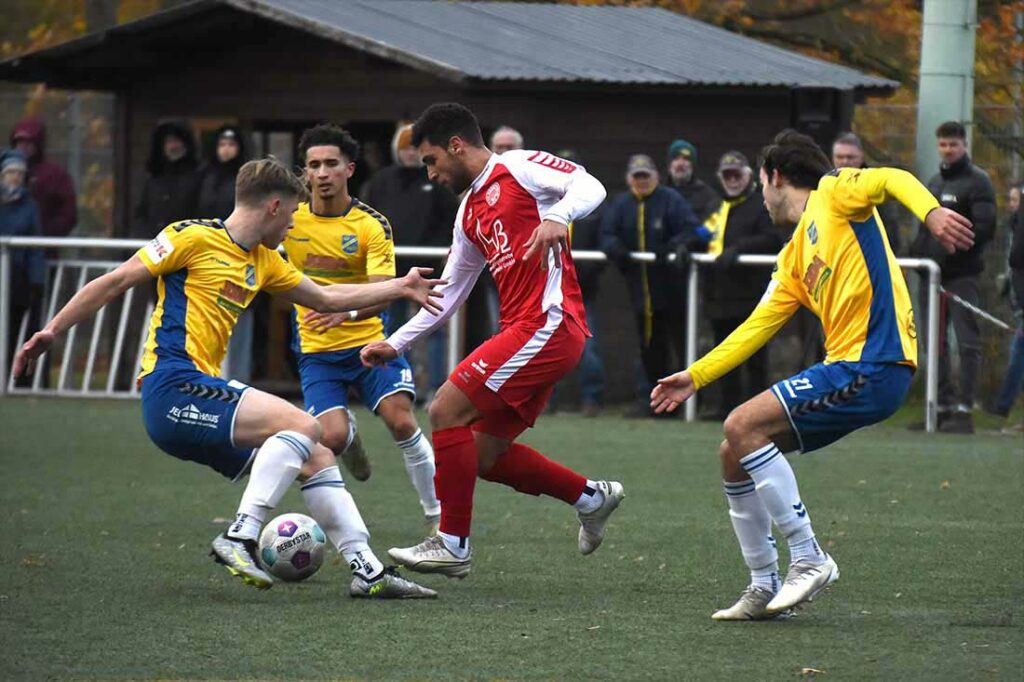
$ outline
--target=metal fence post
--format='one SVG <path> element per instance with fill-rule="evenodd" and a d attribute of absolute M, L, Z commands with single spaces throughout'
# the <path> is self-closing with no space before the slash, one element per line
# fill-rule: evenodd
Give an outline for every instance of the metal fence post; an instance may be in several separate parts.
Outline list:
<path fill-rule="evenodd" d="M 690 367 L 697 359 L 698 319 L 697 310 L 699 303 L 699 264 L 698 260 L 693 260 L 688 270 L 687 306 L 686 313 L 686 352 L 685 367 Z M 697 413 L 697 397 L 695 393 L 685 404 L 684 408 L 685 420 L 689 422 L 695 422 Z"/>
<path fill-rule="evenodd" d="M 0 239 L 0 396 L 5 395 L 7 391 L 8 358 L 9 354 L 8 344 L 10 320 L 10 272 L 11 268 L 9 248 L 5 240 Z"/>
<path fill-rule="evenodd" d="M 939 291 L 941 271 L 937 264 L 932 261 L 924 261 L 928 271 L 928 313 L 927 338 L 926 377 L 926 407 L 925 424 L 926 432 L 931 433 L 936 432 L 937 422 L 938 373 L 939 369 L 938 360 L 940 351 L 938 347 L 939 339 Z"/>

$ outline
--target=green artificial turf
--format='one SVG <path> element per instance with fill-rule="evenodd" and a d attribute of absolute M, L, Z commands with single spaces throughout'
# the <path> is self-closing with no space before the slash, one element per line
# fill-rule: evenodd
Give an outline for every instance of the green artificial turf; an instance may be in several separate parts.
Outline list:
<path fill-rule="evenodd" d="M 628 492 L 601 548 L 588 558 L 578 555 L 574 512 L 558 501 L 523 496 L 482 481 L 476 489 L 473 573 L 463 582 L 422 575 L 421 581 L 442 593 L 434 602 L 368 602 L 347 597 L 348 568 L 333 557 L 305 584 L 278 584 L 266 593 L 244 587 L 207 558 L 208 543 L 233 513 L 243 488 L 202 467 L 163 455 L 145 437 L 136 403 L 2 398 L 0 405 L 0 680 L 19 679 L 731 679 L 1014 679 L 1023 678 L 1024 445 L 1020 437 L 982 433 L 972 437 L 914 434 L 897 425 L 865 430 L 815 454 L 791 459 L 819 538 L 839 562 L 843 576 L 833 588 L 788 622 L 716 623 L 708 615 L 736 598 L 747 582 L 720 489 L 716 458 L 720 428 L 713 424 L 547 416 L 525 441 L 591 477 L 620 479 Z M 389 546 L 419 541 L 421 512 L 397 451 L 379 421 L 360 411 L 360 426 L 376 469 L 369 483 L 350 483 L 382 558 Z M 305 511 L 298 491 L 292 490 L 279 511 Z"/>

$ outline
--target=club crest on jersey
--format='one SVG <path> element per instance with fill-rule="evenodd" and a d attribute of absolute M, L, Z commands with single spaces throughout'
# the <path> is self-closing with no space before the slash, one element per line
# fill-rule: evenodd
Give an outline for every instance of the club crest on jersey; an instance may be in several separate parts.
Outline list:
<path fill-rule="evenodd" d="M 816 245 L 818 240 L 818 233 L 816 225 L 813 221 L 808 228 L 807 232 L 809 240 L 812 245 Z"/>
<path fill-rule="evenodd" d="M 497 202 L 499 200 L 501 191 L 499 183 L 496 182 L 491 184 L 486 191 L 485 197 L 486 203 L 490 206 L 494 206 Z"/>
<path fill-rule="evenodd" d="M 255 288 L 256 286 L 256 275 L 254 266 L 251 264 L 247 264 L 245 271 L 245 282 L 248 287 Z"/>
<path fill-rule="evenodd" d="M 342 251 L 347 255 L 357 255 L 359 248 L 358 235 L 342 235 L 341 240 Z"/>

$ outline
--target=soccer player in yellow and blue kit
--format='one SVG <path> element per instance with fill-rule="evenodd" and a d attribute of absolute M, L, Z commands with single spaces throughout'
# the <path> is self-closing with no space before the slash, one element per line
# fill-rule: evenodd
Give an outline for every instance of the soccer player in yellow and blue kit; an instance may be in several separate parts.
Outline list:
<path fill-rule="evenodd" d="M 332 452 L 318 442 L 321 432 L 318 422 L 285 400 L 219 376 L 229 337 L 238 317 L 261 289 L 318 311 L 336 311 L 408 298 L 432 307 L 430 286 L 444 280 L 424 280 L 416 268 L 405 278 L 377 284 L 318 286 L 286 262 L 276 250 L 290 228 L 299 199 L 307 192 L 296 176 L 275 158 L 244 163 L 237 176 L 235 210 L 224 220 L 188 220 L 171 224 L 126 262 L 82 288 L 49 323 L 20 349 L 13 370 L 18 376 L 54 343 L 55 337 L 134 286 L 157 277 L 158 302 L 152 316 L 139 381 L 141 386 L 143 421 L 153 443 L 172 456 L 206 465 L 232 480 L 250 474 L 234 523 L 211 543 L 214 558 L 246 583 L 265 589 L 274 581 L 258 564 L 256 539 L 267 516 L 297 477 L 303 479 L 302 492 L 311 514 L 352 568 L 352 597 L 429 598 L 437 593 L 404 579 L 382 565 L 368 546 L 369 534 L 351 495 L 346 490 Z"/>
<path fill-rule="evenodd" d="M 767 209 L 775 224 L 798 224 L 792 237 L 780 253 L 767 291 L 749 318 L 715 348 L 684 371 L 662 379 L 652 392 L 651 403 L 656 412 L 672 411 L 700 389 L 728 373 L 756 352 L 804 305 L 820 318 L 825 332 L 827 360 L 775 385 L 737 408 L 726 418 L 720 456 L 732 524 L 752 581 L 735 605 L 712 614 L 715 620 L 747 620 L 773 618 L 810 599 L 838 578 L 837 563 L 818 546 L 793 471 L 782 453 L 794 450 L 807 452 L 826 446 L 856 429 L 887 419 L 902 404 L 917 362 L 916 330 L 909 294 L 874 206 L 892 197 L 913 212 L 948 250 L 968 248 L 974 238 L 969 221 L 939 205 L 928 190 L 906 171 L 884 168 L 830 170 L 830 162 L 810 137 L 784 130 L 762 153 L 760 174 Z M 773 521 L 788 542 L 791 560 L 785 581 L 780 586 L 777 550 L 770 531 Z"/>
<path fill-rule="evenodd" d="M 440 504 L 434 491 L 434 453 L 429 440 L 420 430 L 413 409 L 415 395 L 412 368 L 402 355 L 376 368 L 364 367 L 359 357 L 363 345 L 384 339 L 383 305 L 335 314 L 322 314 L 300 305 L 295 305 L 295 344 L 306 410 L 320 421 L 324 433 L 320 441 L 337 453 L 354 477 L 362 481 L 370 476 L 369 463 L 359 441 L 353 414 L 348 410 L 348 391 L 354 386 L 366 406 L 383 420 L 403 455 L 409 477 L 418 494 L 430 535 L 440 518 Z M 345 129 L 324 123 L 304 131 L 298 146 L 311 192 L 310 202 L 299 205 L 294 227 L 283 243 L 291 264 L 318 284 L 383 282 L 395 276 L 394 240 L 388 218 L 349 194 L 348 184 L 358 159 L 359 145 Z"/>

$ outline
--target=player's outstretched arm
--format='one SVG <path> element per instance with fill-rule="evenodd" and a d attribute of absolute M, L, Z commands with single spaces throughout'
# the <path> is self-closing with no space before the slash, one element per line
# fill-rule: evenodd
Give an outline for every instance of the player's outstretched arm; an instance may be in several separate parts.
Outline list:
<path fill-rule="evenodd" d="M 655 413 L 672 412 L 692 396 L 696 391 L 692 376 L 687 369 L 659 380 L 657 384 L 652 391 L 650 399 L 650 404 Z"/>
<path fill-rule="evenodd" d="M 973 245 L 975 237 L 971 222 L 953 211 L 940 206 L 937 200 L 925 186 L 909 172 L 893 168 L 874 168 L 841 172 L 839 185 L 835 197 L 845 210 L 852 214 L 892 198 L 900 202 L 918 218 L 948 252 L 952 253 L 957 250 L 967 250 Z"/>
<path fill-rule="evenodd" d="M 37 332 L 24 344 L 15 357 L 12 374 L 17 377 L 32 370 L 35 360 L 52 346 L 57 336 L 76 324 L 91 317 L 97 311 L 132 287 L 153 277 L 137 254 L 112 271 L 94 279 L 74 295 L 68 302 L 41 331 Z"/>
<path fill-rule="evenodd" d="M 429 279 L 425 277 L 432 272 L 432 268 L 418 268 L 414 267 L 403 277 L 382 282 L 365 284 L 336 284 L 328 286 L 319 286 L 307 277 L 303 277 L 298 285 L 281 293 L 286 300 L 322 312 L 339 312 L 370 307 L 404 298 L 415 302 L 428 311 L 439 312 L 441 308 L 435 299 L 441 298 L 444 294 L 432 288 L 447 283 L 442 279 Z"/>

